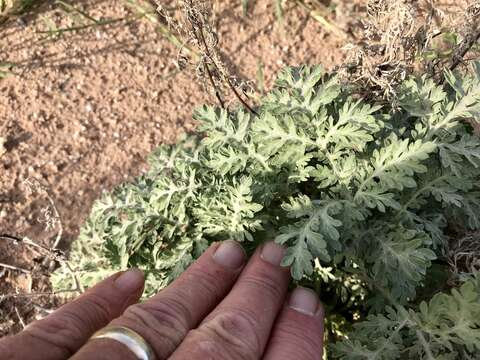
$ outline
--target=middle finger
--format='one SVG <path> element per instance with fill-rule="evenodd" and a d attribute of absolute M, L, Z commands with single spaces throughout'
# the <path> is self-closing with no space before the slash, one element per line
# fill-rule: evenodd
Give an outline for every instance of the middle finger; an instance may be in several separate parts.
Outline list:
<path fill-rule="evenodd" d="M 270 241 L 256 252 L 242 273 L 231 291 L 223 301 L 204 320 L 197 330 L 191 330 L 180 346 L 173 354 L 170 360 L 199 360 L 208 359 L 212 360 L 239 359 L 246 360 L 250 359 L 255 360 L 259 359 L 262 355 L 269 337 L 272 326 L 277 315 L 284 302 L 290 277 L 288 269 L 280 266 L 280 262 L 284 255 L 284 248 Z"/>

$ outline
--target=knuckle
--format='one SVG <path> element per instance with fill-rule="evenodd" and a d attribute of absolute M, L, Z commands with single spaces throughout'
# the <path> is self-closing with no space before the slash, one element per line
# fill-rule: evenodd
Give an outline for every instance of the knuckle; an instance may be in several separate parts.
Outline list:
<path fill-rule="evenodd" d="M 199 288 L 198 292 L 202 294 L 206 298 L 213 298 L 217 301 L 221 299 L 224 292 L 220 284 L 222 283 L 215 275 L 201 268 L 196 268 L 194 267 L 188 271 L 185 275 L 185 281 L 192 284 L 194 286 Z"/>
<path fill-rule="evenodd" d="M 83 329 L 85 325 L 84 319 L 75 312 L 73 311 L 65 311 L 61 319 L 60 318 L 56 318 L 49 322 L 46 322 L 45 326 L 41 327 L 46 330 L 47 333 L 54 333 L 63 338 L 68 339 L 78 339 L 82 338 Z"/>
<path fill-rule="evenodd" d="M 157 339 L 162 342 L 163 351 L 173 352 L 187 333 L 189 329 L 187 322 L 182 314 L 183 310 L 179 309 L 179 305 L 172 302 L 163 300 L 152 304 L 146 303 L 133 305 L 127 308 L 120 322 L 127 322 L 135 324 L 146 332 L 150 333 L 152 338 Z"/>
<path fill-rule="evenodd" d="M 306 360 L 319 360 L 323 357 L 321 356 L 322 348 L 322 339 L 318 333 L 317 337 L 316 334 L 306 330 L 301 324 L 292 322 L 287 324 L 277 324 L 278 327 L 270 342 L 270 347 L 274 348 L 276 347 L 284 349 L 286 351 L 293 351 L 300 358 Z"/>
<path fill-rule="evenodd" d="M 88 320 L 92 319 L 92 321 L 88 321 L 84 319 L 79 319 L 87 326 L 93 324 L 103 323 L 104 324 L 108 323 L 111 319 L 113 317 L 111 313 L 109 300 L 101 296 L 94 293 L 92 293 L 87 296 L 80 302 L 78 302 L 78 306 L 83 309 L 77 313 L 88 314 Z"/>
<path fill-rule="evenodd" d="M 280 286 L 282 285 L 267 271 L 263 271 L 255 274 L 247 274 L 240 280 L 242 283 L 252 287 L 258 292 L 258 291 L 262 292 L 263 296 L 267 296 L 269 300 L 283 298 L 283 291 L 284 286 Z"/>
<path fill-rule="evenodd" d="M 63 350 L 64 351 L 71 355 L 77 350 L 76 344 L 80 343 L 83 339 L 81 323 L 81 319 L 74 313 L 69 312 L 65 312 L 61 319 L 57 317 L 53 317 L 45 321 L 38 321 L 31 324 L 24 331 L 24 335 L 42 343 L 44 343 L 51 347 Z"/>
<path fill-rule="evenodd" d="M 256 324 L 254 316 L 247 311 L 236 309 L 237 310 L 226 311 L 217 315 L 202 325 L 198 330 L 194 330 L 195 334 L 193 336 L 208 340 L 207 342 L 203 341 L 197 341 L 200 343 L 208 344 L 207 350 L 210 354 L 223 353 L 230 354 L 230 359 L 257 359 L 262 354 L 263 348 L 262 343 L 257 333 Z"/>
<path fill-rule="evenodd" d="M 154 317 L 157 322 L 176 328 L 184 334 L 188 333 L 190 320 L 192 318 L 191 311 L 188 307 L 184 305 L 182 300 L 173 295 L 172 297 L 164 297 L 162 300 L 138 305 L 139 308 L 144 310 L 144 312 Z"/>

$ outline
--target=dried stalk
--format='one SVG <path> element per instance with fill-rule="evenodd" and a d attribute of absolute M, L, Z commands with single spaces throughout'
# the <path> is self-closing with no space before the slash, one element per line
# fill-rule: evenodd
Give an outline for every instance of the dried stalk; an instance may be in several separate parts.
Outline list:
<path fill-rule="evenodd" d="M 0 263 L 0 267 L 7 269 L 21 272 L 26 274 L 30 274 L 31 272 L 31 271 L 26 269 L 15 266 L 2 263 Z"/>

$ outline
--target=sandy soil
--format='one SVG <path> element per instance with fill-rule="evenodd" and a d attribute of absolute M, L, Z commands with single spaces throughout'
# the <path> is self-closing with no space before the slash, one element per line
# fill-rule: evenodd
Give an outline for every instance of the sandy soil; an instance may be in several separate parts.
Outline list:
<path fill-rule="evenodd" d="M 145 157 L 160 143 L 173 142 L 179 134 L 196 128 L 191 116 L 195 106 L 216 101 L 190 70 L 178 71 L 174 62 L 178 52 L 177 48 L 155 31 L 154 25 L 146 20 L 127 23 L 123 21 L 107 26 L 69 33 L 56 38 L 48 37 L 37 32 L 46 29 L 46 21 L 54 21 L 59 27 L 72 26 L 72 19 L 57 8 L 45 6 L 34 15 L 24 17 L 1 29 L 0 63 L 8 61 L 15 64 L 12 75 L 0 81 L 0 136 L 4 141 L 0 156 L 0 232 L 20 237 L 27 236 L 46 246 L 53 244 L 58 225 L 46 230 L 52 209 L 45 191 L 31 193 L 25 180 L 38 181 L 47 189 L 59 212 L 63 231 L 60 247 L 66 250 L 86 217 L 94 200 L 117 184 L 141 173 L 146 167 Z M 271 0 L 257 1 L 246 18 L 242 16 L 241 1 L 221 1 L 216 10 L 216 22 L 222 55 L 232 74 L 241 79 L 256 81 L 258 64 L 263 63 L 266 87 L 271 86 L 275 73 L 285 65 L 322 63 L 329 69 L 341 63 L 344 55 L 340 49 L 346 42 L 330 33 L 300 9 L 294 7 L 286 13 L 283 27 L 276 19 Z M 16 332 L 22 328 L 22 323 L 43 315 L 56 305 L 51 297 L 35 298 L 1 298 L 2 294 L 49 290 L 47 277 L 51 264 L 45 262 L 43 256 L 22 245 L 14 246 L 11 241 L 0 240 L 0 263 L 21 267 L 25 272 L 0 268 L 0 335 Z M 105 0 L 92 3 L 81 1 L 74 2 L 92 16 L 99 18 L 125 18 L 133 13 L 122 1 Z M 338 6 L 329 19 L 348 32 L 355 23 L 349 15 L 354 9 L 357 15 L 365 11 L 360 5 Z"/>

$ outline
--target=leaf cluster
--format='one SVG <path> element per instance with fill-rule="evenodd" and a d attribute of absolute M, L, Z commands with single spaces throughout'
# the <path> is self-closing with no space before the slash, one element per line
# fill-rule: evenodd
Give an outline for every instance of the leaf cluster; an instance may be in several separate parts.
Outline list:
<path fill-rule="evenodd" d="M 323 270 L 331 267 L 341 278 L 359 278 L 366 293 L 362 312 L 374 314 L 358 326 L 349 340 L 338 347 L 340 356 L 353 359 L 398 358 L 406 352 L 433 359 L 432 354 L 452 354 L 462 344 L 465 353 L 480 349 L 478 337 L 468 335 L 456 328 L 450 334 L 445 328 L 444 321 L 463 324 L 463 305 L 475 310 L 470 300 L 479 294 L 478 282 L 465 284 L 450 296 L 437 296 L 414 311 L 419 287 L 425 285 L 432 263 L 441 263 L 448 248 L 448 224 L 456 224 L 457 229 L 478 230 L 480 226 L 480 141 L 473 135 L 469 121 L 480 122 L 480 64 L 476 64 L 471 75 L 463 76 L 447 72 L 445 85 L 439 86 L 426 77 L 406 79 L 398 90 L 399 107 L 360 100 L 332 74 L 326 74 L 320 66 L 288 68 L 281 72 L 273 90 L 265 96 L 254 117 L 241 109 L 231 111 L 205 106 L 195 112 L 199 134 L 181 139 L 176 145 L 160 146 L 150 157 L 151 170 L 131 184 L 124 184 L 97 202 L 70 254 L 85 285 L 91 285 L 107 272 L 130 266 L 140 267 L 148 273 L 148 293 L 166 285 L 179 274 L 214 241 L 233 239 L 244 242 L 249 250 L 272 238 L 288 249 L 282 265 L 290 266 L 293 279 L 321 287 Z M 55 288 L 69 286 L 69 274 L 61 269 L 53 277 Z M 445 306 L 456 312 L 450 320 L 444 316 Z M 479 324 L 469 323 L 465 332 Z M 374 339 L 371 345 L 364 345 L 368 339 Z"/>

